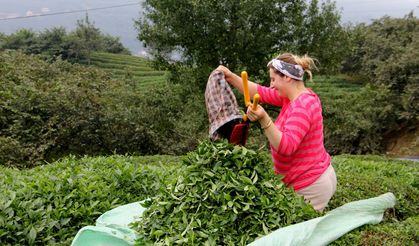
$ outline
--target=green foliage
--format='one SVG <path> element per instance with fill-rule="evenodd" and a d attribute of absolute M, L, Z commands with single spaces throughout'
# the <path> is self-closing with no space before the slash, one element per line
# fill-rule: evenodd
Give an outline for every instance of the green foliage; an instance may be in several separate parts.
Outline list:
<path fill-rule="evenodd" d="M 397 200 L 395 209 L 386 212 L 383 222 L 377 225 L 370 225 L 361 227 L 345 235 L 332 244 L 335 245 L 369 245 L 373 244 L 384 245 L 416 245 L 419 241 L 417 233 L 419 228 L 418 217 L 419 206 L 417 202 L 419 198 L 419 167 L 418 163 L 406 161 L 399 161 L 377 156 L 354 156 L 345 155 L 333 157 L 333 165 L 337 173 L 338 185 L 337 190 L 329 204 L 330 210 L 351 201 L 370 198 L 387 192 L 391 192 L 395 194 Z"/>
<path fill-rule="evenodd" d="M 105 146 L 109 146 L 109 150 L 115 150 L 119 153 L 131 153 L 154 154 L 158 153 L 175 154 L 184 153 L 193 149 L 196 145 L 203 128 L 203 121 L 201 120 L 196 124 L 195 117 L 203 118 L 199 111 L 192 110 L 204 104 L 197 104 L 194 97 L 190 98 L 182 97 L 182 86 L 162 84 L 157 87 L 148 88 L 144 93 L 141 88 L 119 86 L 107 92 L 106 99 L 106 104 L 104 104 L 102 123 L 103 130 L 97 134 L 106 140 Z"/>
<path fill-rule="evenodd" d="M 23 29 L 9 35 L 0 35 L 0 51 L 11 49 L 14 50 L 20 50 L 27 54 L 41 54 L 50 60 L 54 60 L 60 57 L 65 60 L 76 62 L 90 62 L 92 52 L 100 51 L 105 52 L 127 54 L 131 53 L 122 44 L 118 38 L 103 34 L 93 23 L 89 21 L 88 16 L 86 18 L 77 21 L 77 26 L 75 30 L 69 33 L 62 27 L 56 27 L 37 33 L 31 30 Z"/>
<path fill-rule="evenodd" d="M 19 163 L 24 163 L 28 161 L 26 158 L 33 155 L 33 154 L 34 153 L 30 154 L 31 149 L 29 148 L 24 148 L 20 143 L 20 142 L 13 138 L 0 136 L 0 163 L 3 164 L 7 165 L 11 165 Z M 31 158 L 36 158 L 36 156 L 35 156 Z"/>
<path fill-rule="evenodd" d="M 0 50 L 7 49 L 21 49 L 23 52 L 28 53 L 37 52 L 36 43 L 36 33 L 30 30 L 26 29 L 21 29 L 12 34 L 8 35 L 3 34 L 1 37 L 0 44 Z"/>
<path fill-rule="evenodd" d="M 0 56 L 0 96 L 0 135 L 4 144 L 0 146 L 0 152 L 5 153 L 2 157 L 2 164 L 25 165 L 32 165 L 40 160 L 52 158 L 60 152 L 66 153 L 84 149 L 86 153 L 98 151 L 97 147 L 100 140 L 95 132 L 98 128 L 97 121 L 101 114 L 100 110 L 101 106 L 100 97 L 101 93 L 111 82 L 103 72 L 93 69 L 88 69 L 78 65 L 73 65 L 59 60 L 51 64 L 33 56 L 29 56 L 14 52 L 2 52 Z M 7 150 L 19 146 L 14 152 L 7 153 Z M 23 162 L 14 162 L 19 160 Z"/>
<path fill-rule="evenodd" d="M 105 53 L 101 52 L 96 52 L 91 55 L 90 65 L 100 68 L 105 71 L 112 76 L 112 78 L 119 80 L 124 80 L 132 85 L 132 86 L 144 91 L 148 89 L 161 86 L 162 84 L 166 84 L 167 78 L 167 72 L 163 71 L 157 71 L 152 68 L 149 60 L 139 57 L 129 55 Z"/>
<path fill-rule="evenodd" d="M 396 195 L 397 203 L 393 212 L 387 215 L 398 220 L 403 220 L 409 217 L 417 215 L 417 211 L 419 211 L 419 204 L 416 202 L 419 197 L 419 175 L 419 164 L 414 162 L 390 159 L 378 156 L 359 156 L 344 155 L 334 157 L 332 161 L 337 173 L 338 182 L 340 187 L 334 196 L 330 203 L 331 209 L 340 206 L 350 201 L 362 199 L 379 195 L 386 192 L 392 192 Z"/>
<path fill-rule="evenodd" d="M 417 232 L 419 229 L 419 216 L 408 217 L 406 220 L 400 222 L 390 221 L 384 221 L 377 225 L 366 225 L 362 227 L 358 228 L 351 232 L 342 236 L 342 237 L 330 244 L 331 246 L 350 245 L 360 245 L 364 246 L 375 245 L 398 246 L 403 245 L 416 246 L 419 242 L 419 238 Z"/>
<path fill-rule="evenodd" d="M 203 89 L 204 75 L 208 76 L 209 72 L 221 63 L 227 65 L 231 70 L 236 71 L 243 69 L 256 76 L 261 76 L 266 70 L 266 64 L 272 58 L 272 54 L 290 50 L 318 55 L 325 68 L 329 66 L 333 68 L 339 65 L 340 54 L 346 49 L 342 44 L 345 37 L 339 23 L 339 14 L 332 2 L 325 2 L 319 7 L 318 2 L 314 0 L 310 6 L 304 1 L 223 1 L 200 1 L 186 0 L 178 1 L 166 0 L 162 1 L 148 0 L 144 2 L 145 13 L 143 17 L 136 21 L 136 25 L 139 32 L 138 38 L 148 47 L 157 64 L 166 67 L 172 70 L 177 68 L 173 58 L 180 55 L 180 64 L 189 66 L 196 69 L 196 85 Z M 175 4 L 177 11 L 172 11 Z"/>
<path fill-rule="evenodd" d="M 121 43 L 117 37 L 113 37 L 109 35 L 104 35 L 98 28 L 94 26 L 94 23 L 90 22 L 87 14 L 85 20 L 77 20 L 77 27 L 71 34 L 70 32 L 69 38 L 73 41 L 72 45 L 77 47 L 70 49 L 74 52 L 79 52 L 82 57 L 80 57 L 75 61 L 82 61 L 82 59 L 87 60 L 87 63 L 90 63 L 91 56 L 93 52 L 101 51 L 103 52 L 114 53 L 131 54 Z"/>
<path fill-rule="evenodd" d="M 144 212 L 140 221 L 136 222 L 131 226 L 142 236 L 137 243 L 139 244 L 200 245 L 245 245 L 257 238 L 283 226 L 304 221 L 318 215 L 311 206 L 305 203 L 302 197 L 298 195 L 290 188 L 286 188 L 278 176 L 274 175 L 271 169 L 270 159 L 265 156 L 243 147 L 230 145 L 225 142 L 216 143 L 205 141 L 200 144 L 195 152 L 191 152 L 184 160 L 185 169 L 153 198 L 143 204 L 149 209 Z"/>
<path fill-rule="evenodd" d="M 310 82 L 306 82 L 306 86 L 312 89 L 321 99 L 323 112 L 324 136 L 324 143 L 328 152 L 333 155 L 345 153 L 359 154 L 374 153 L 383 153 L 386 149 L 384 136 L 388 129 L 392 129 L 397 128 L 397 118 L 394 113 L 395 107 L 391 101 L 392 94 L 390 90 L 381 86 L 368 85 L 364 86 L 360 84 L 355 83 L 351 77 L 344 75 L 337 75 L 333 76 L 314 76 L 314 83 Z M 262 134 L 260 141 L 254 138 L 260 136 L 257 131 L 252 133 L 249 140 L 255 148 L 262 146 L 266 146 L 266 137 Z M 279 107 L 265 106 L 272 118 L 277 117 Z"/>
<path fill-rule="evenodd" d="M 92 225 L 101 214 L 120 205 L 142 200 L 149 197 L 160 196 L 168 187 L 181 189 L 180 181 L 183 177 L 184 189 L 189 189 L 192 194 L 203 187 L 206 181 L 212 180 L 209 171 L 216 175 L 215 171 L 224 169 L 225 173 L 218 174 L 217 182 L 207 188 L 208 199 L 202 202 L 203 196 L 191 198 L 196 200 L 196 204 L 203 203 L 197 215 L 203 211 L 208 200 L 218 198 L 220 203 L 227 202 L 226 211 L 221 219 L 234 217 L 234 207 L 239 213 L 235 216 L 244 215 L 245 199 L 251 204 L 258 203 L 258 196 L 251 200 L 247 194 L 274 192 L 267 198 L 271 211 L 263 216 L 279 215 L 277 207 L 288 207 L 287 203 L 295 200 L 294 194 L 280 183 L 278 177 L 273 177 L 267 153 L 257 154 L 243 148 L 228 147 L 221 143 L 224 149 L 214 150 L 202 146 L 197 151 L 185 157 L 163 156 L 131 157 L 127 156 L 89 157 L 78 158 L 71 156 L 57 162 L 31 169 L 19 170 L 0 166 L 0 234 L 0 245 L 69 245 L 79 229 L 87 225 Z M 419 241 L 417 233 L 418 229 L 418 163 L 394 160 L 378 156 L 356 156 L 344 155 L 333 157 L 333 163 L 338 179 L 337 190 L 329 205 L 331 209 L 352 201 L 373 197 L 389 191 L 394 193 L 397 199 L 395 210 L 389 210 L 380 224 L 363 226 L 343 236 L 331 245 L 416 245 Z M 236 226 L 253 224 L 258 226 L 256 231 L 237 230 L 238 236 L 264 234 L 262 222 L 267 226 L 272 226 L 273 222 L 269 220 L 263 220 L 258 223 L 250 219 L 243 219 Z M 222 180 L 227 174 L 237 180 L 218 194 L 211 191 L 227 183 Z M 301 215 L 302 211 L 296 206 L 280 217 L 285 218 Z M 236 176 L 252 177 L 253 169 L 258 173 L 258 179 L 255 184 L 244 184 L 249 181 L 245 178 L 242 180 Z M 234 160 L 227 160 L 230 155 L 224 156 L 220 151 L 230 152 L 237 151 L 238 157 Z M 183 219 L 179 216 L 187 209 L 169 215 L 168 220 L 178 218 L 183 226 Z M 230 196 L 234 203 L 229 207 L 225 191 L 231 191 Z M 160 202 L 179 202 L 173 198 L 165 197 Z M 187 180 L 197 179 L 194 187 L 188 186 Z M 249 205 L 248 213 L 257 213 L 256 208 Z M 208 216 L 200 221 L 202 225 L 214 217 Z M 278 205 L 275 196 L 279 196 L 286 194 Z M 204 235 L 194 228 L 197 238 Z M 216 169 L 216 157 L 221 163 Z M 195 175 L 190 177 L 185 173 L 192 174 L 193 169 Z M 229 230 L 228 224 L 221 230 Z M 260 186 L 267 183 L 271 188 Z M 238 172 L 237 164 L 243 167 Z M 235 192 L 244 196 L 234 196 Z M 247 185 L 249 191 L 243 192 Z M 198 222 L 194 220 L 191 226 Z M 237 241 L 233 244 L 241 244 Z"/>
<path fill-rule="evenodd" d="M 194 110 L 204 105 L 203 98 L 194 96 L 186 97 L 179 85 L 168 85 L 164 80 L 159 84 L 145 89 L 141 87 L 141 81 L 122 79 L 114 80 L 110 78 L 109 74 L 95 68 L 69 64 L 60 60 L 49 63 L 37 57 L 14 52 L 2 52 L 0 56 L 0 133 L 0 164 L 27 167 L 39 164 L 46 160 L 50 161 L 71 153 L 81 155 L 86 154 L 93 155 L 117 153 L 139 153 L 143 154 L 164 153 L 178 154 L 187 152 L 193 148 L 204 131 L 205 117 L 201 110 Z M 197 100 L 203 103 L 198 105 Z"/>
<path fill-rule="evenodd" d="M 353 28 L 351 33 L 353 45 L 351 55 L 348 57 L 344 67 L 348 71 L 354 73 L 360 73 L 367 78 L 371 83 L 386 86 L 392 91 L 393 95 L 389 100 L 393 102 L 397 110 L 394 112 L 398 115 L 402 127 L 406 127 L 410 122 L 412 126 L 419 121 L 419 38 L 419 20 L 411 13 L 403 18 L 398 18 L 384 17 L 376 20 L 370 25 L 361 24 Z"/>
<path fill-rule="evenodd" d="M 320 5 L 318 0 L 311 0 L 307 7 L 299 26 L 297 26 L 298 30 L 294 41 L 298 43 L 290 48 L 298 54 L 305 54 L 307 53 L 316 58 L 320 64 L 320 72 L 324 74 L 333 74 L 337 72 L 341 69 L 341 62 L 348 53 L 349 42 L 350 40 L 347 31 L 340 25 L 340 13 L 337 9 L 334 1 L 321 1 Z"/>
<path fill-rule="evenodd" d="M 394 114 L 394 106 L 391 102 L 392 93 L 387 89 L 382 87 L 368 85 L 353 92 L 339 94 L 336 88 L 328 91 L 329 96 L 321 96 L 327 94 L 320 92 L 319 94 L 322 101 L 324 121 L 324 135 L 326 148 L 331 154 L 348 153 L 358 154 L 373 153 L 382 153 L 385 149 L 385 143 L 383 140 L 384 133 L 389 129 L 396 127 L 396 118 Z"/>
<path fill-rule="evenodd" d="M 86 157 L 79 159 L 71 156 L 58 162 L 28 170 L 18 170 L 0 167 L 0 219 L 0 245 L 69 245 L 79 229 L 85 226 L 93 224 L 101 214 L 115 207 L 147 198 L 156 194 L 165 179 L 169 179 L 168 176 L 176 174 L 179 167 L 179 158 L 167 156 L 134 157 L 122 156 L 102 157 L 94 158 Z"/>
<path fill-rule="evenodd" d="M 39 35 L 34 37 L 36 44 L 38 48 L 36 52 L 32 52 L 23 50 L 24 53 L 31 54 L 38 54 L 40 53 L 52 59 L 53 58 L 61 56 L 64 59 L 70 59 L 71 55 L 69 54 L 72 53 L 68 50 L 71 46 L 71 41 L 64 27 L 57 27 L 57 28 L 47 29 L 43 32 L 40 32 Z M 6 45 L 2 49 L 12 49 Z M 13 49 L 22 49 L 18 46 Z"/>
<path fill-rule="evenodd" d="M 121 42 L 119 37 L 115 37 L 108 34 L 106 35 L 102 35 L 101 40 L 102 38 L 102 47 L 99 49 L 97 50 L 102 50 L 102 51 L 114 54 L 130 54 L 130 52 L 126 47 L 125 48 Z"/>

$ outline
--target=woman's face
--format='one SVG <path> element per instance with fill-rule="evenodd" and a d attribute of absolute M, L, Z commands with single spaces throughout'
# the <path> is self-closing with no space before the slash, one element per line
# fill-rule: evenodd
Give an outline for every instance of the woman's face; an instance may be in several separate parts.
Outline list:
<path fill-rule="evenodd" d="M 280 96 L 287 97 L 287 93 L 290 82 L 288 78 L 287 80 L 287 76 L 284 76 L 282 77 L 275 72 L 272 68 L 269 69 L 270 77 L 270 87 L 273 88 L 274 88 L 279 92 Z"/>

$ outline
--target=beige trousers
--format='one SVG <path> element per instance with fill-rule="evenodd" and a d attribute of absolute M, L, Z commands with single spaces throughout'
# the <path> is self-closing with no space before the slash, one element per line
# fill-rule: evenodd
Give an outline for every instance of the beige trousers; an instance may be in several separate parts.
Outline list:
<path fill-rule="evenodd" d="M 296 192 L 303 196 L 305 201 L 310 203 L 314 208 L 316 210 L 322 212 L 326 206 L 336 190 L 337 180 L 335 172 L 333 167 L 330 165 L 325 171 L 315 182 L 308 186 Z"/>

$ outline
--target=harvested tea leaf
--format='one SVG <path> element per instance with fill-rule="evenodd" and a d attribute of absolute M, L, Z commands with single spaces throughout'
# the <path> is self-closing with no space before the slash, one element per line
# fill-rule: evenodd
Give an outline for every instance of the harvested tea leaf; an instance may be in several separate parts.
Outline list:
<path fill-rule="evenodd" d="M 141 219 L 131 225 L 141 235 L 136 244 L 141 245 L 147 244 L 168 245 L 184 244 L 191 245 L 244 245 L 253 241 L 257 238 L 281 227 L 310 219 L 318 215 L 312 207 L 304 202 L 302 197 L 298 196 L 291 188 L 287 188 L 280 180 L 280 176 L 274 175 L 270 160 L 264 155 L 244 147 L 234 146 L 224 142 L 217 143 L 206 141 L 200 144 L 195 151 L 188 154 L 184 161 L 185 169 L 180 176 L 170 182 L 154 197 L 148 202 L 143 205 L 149 208 L 143 215 Z"/>

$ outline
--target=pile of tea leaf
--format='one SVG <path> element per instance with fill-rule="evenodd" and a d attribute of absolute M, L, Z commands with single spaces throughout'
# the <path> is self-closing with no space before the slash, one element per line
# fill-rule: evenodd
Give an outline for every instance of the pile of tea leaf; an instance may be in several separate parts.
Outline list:
<path fill-rule="evenodd" d="M 142 245 L 146 244 L 169 245 L 179 244 L 200 245 L 245 245 L 270 232 L 281 227 L 313 218 L 318 215 L 311 206 L 306 204 L 291 188 L 287 188 L 281 181 L 279 176 L 273 174 L 272 165 L 266 155 L 257 153 L 244 147 L 232 146 L 225 142 L 214 143 L 206 140 L 198 146 L 195 152 L 190 152 L 184 160 L 185 169 L 181 175 L 171 181 L 154 197 L 142 205 L 148 208 L 139 220 L 131 225 L 140 235 L 137 244 Z"/>

